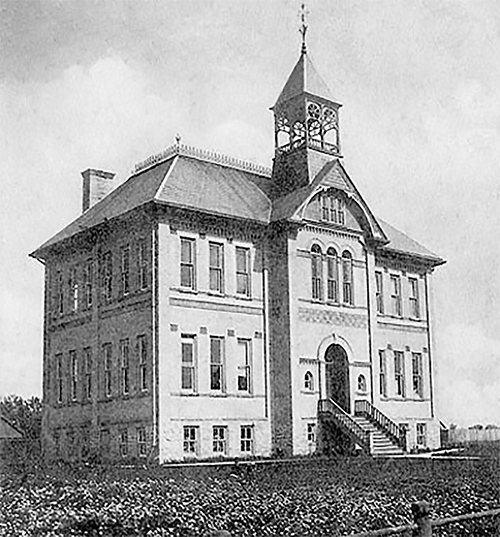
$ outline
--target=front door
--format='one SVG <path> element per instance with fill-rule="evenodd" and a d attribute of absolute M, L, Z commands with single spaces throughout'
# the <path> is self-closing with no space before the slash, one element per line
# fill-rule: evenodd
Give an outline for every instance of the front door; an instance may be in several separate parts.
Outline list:
<path fill-rule="evenodd" d="M 339 345 L 334 344 L 327 348 L 325 355 L 326 371 L 326 392 L 327 398 L 331 399 L 335 402 L 348 413 L 350 413 L 350 390 L 348 357 L 344 349 Z"/>

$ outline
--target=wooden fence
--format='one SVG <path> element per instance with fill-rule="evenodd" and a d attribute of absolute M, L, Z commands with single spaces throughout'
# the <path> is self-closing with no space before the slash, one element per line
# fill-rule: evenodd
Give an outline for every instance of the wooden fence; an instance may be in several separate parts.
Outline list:
<path fill-rule="evenodd" d="M 476 429 L 463 429 L 457 428 L 457 429 L 448 429 L 448 442 L 451 444 L 458 444 L 478 442 L 489 442 L 500 441 L 500 429 L 484 429 L 480 430 Z"/>

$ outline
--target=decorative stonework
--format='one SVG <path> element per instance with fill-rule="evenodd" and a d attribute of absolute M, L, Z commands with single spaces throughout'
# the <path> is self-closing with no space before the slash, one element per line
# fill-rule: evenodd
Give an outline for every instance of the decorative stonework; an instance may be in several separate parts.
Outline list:
<path fill-rule="evenodd" d="M 194 147 L 183 144 L 174 144 L 167 148 L 163 151 L 149 157 L 143 161 L 135 165 L 134 173 L 141 172 L 164 161 L 177 155 L 190 157 L 212 163 L 226 166 L 248 172 L 268 177 L 271 177 L 271 169 L 257 164 L 224 155 L 214 152 L 198 149 Z"/>
<path fill-rule="evenodd" d="M 334 236 L 340 238 L 354 241 L 358 241 L 361 237 L 362 233 L 357 234 L 331 229 L 317 225 L 307 224 L 300 230 L 308 231 L 314 233 L 325 235 Z"/>
<path fill-rule="evenodd" d="M 316 358 L 306 357 L 299 357 L 299 363 L 302 364 L 316 364 L 320 361 Z"/>
<path fill-rule="evenodd" d="M 305 308 L 299 308 L 299 319 L 304 322 L 328 324 L 358 328 L 367 328 L 367 318 L 365 315 L 341 312 L 339 311 L 330 311 Z"/>
<path fill-rule="evenodd" d="M 382 321 L 378 320 L 377 324 L 379 328 L 384 329 L 396 331 L 408 332 L 419 333 L 423 333 L 427 332 L 427 326 L 417 326 L 406 324 L 400 324 Z"/>

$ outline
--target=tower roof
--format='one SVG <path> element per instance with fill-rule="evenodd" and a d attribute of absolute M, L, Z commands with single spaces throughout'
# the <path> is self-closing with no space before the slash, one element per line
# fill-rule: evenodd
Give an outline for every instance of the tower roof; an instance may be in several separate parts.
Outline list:
<path fill-rule="evenodd" d="M 327 85 L 318 73 L 312 61 L 307 53 L 303 50 L 298 61 L 283 88 L 277 100 L 276 105 L 277 105 L 303 93 L 307 93 L 327 99 L 334 102 L 338 102 L 333 96 Z"/>

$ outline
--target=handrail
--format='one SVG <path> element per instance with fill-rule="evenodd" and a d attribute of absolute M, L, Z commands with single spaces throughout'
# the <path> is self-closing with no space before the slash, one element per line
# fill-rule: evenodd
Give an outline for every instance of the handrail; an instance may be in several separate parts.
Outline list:
<path fill-rule="evenodd" d="M 406 431 L 384 414 L 376 407 L 366 400 L 356 400 L 354 405 L 355 411 L 355 415 L 362 416 L 367 418 L 381 429 L 388 436 L 405 451 L 407 450 L 406 437 Z"/>
<path fill-rule="evenodd" d="M 318 413 L 329 413 L 334 417 L 336 422 L 345 432 L 353 437 L 355 441 L 363 447 L 369 453 L 371 453 L 371 434 L 369 431 L 365 431 L 350 415 L 335 402 L 331 399 L 322 399 L 318 401 Z"/>

